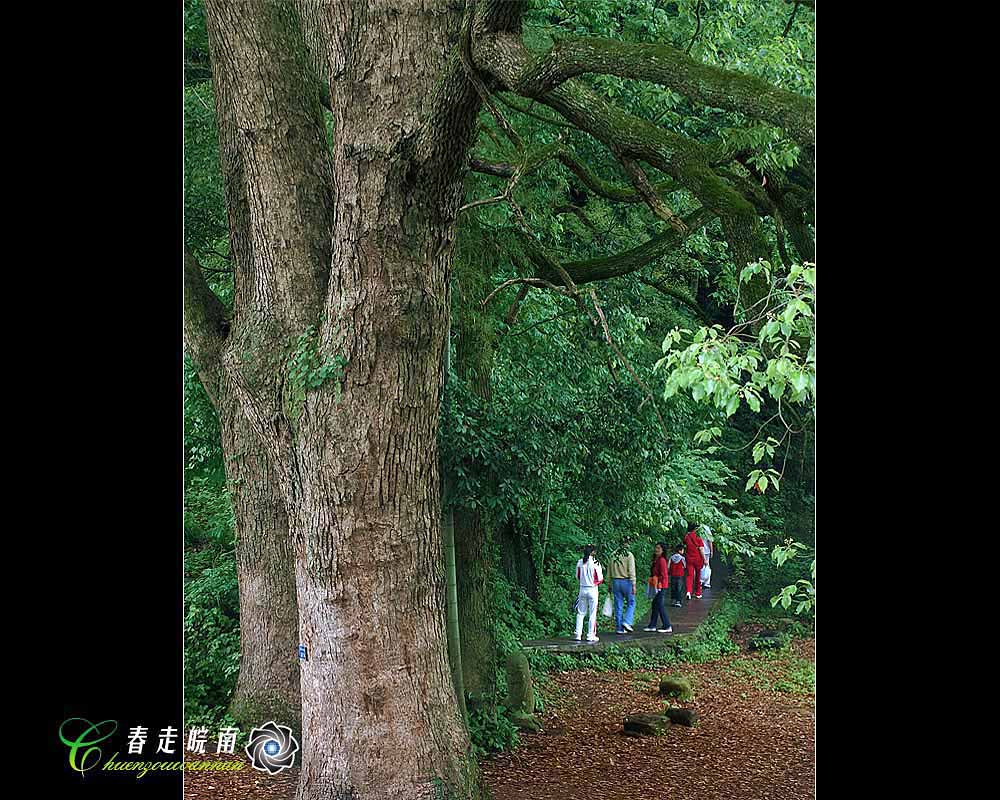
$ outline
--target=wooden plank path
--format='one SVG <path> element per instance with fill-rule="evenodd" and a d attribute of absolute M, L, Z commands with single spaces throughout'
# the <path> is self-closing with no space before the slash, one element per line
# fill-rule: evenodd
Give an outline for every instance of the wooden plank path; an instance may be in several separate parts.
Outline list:
<path fill-rule="evenodd" d="M 703 590 L 703 599 L 684 600 L 681 608 L 667 606 L 666 610 L 673 629 L 673 634 L 646 632 L 642 630 L 648 623 L 648 618 L 635 620 L 633 633 L 618 634 L 613 631 L 598 631 L 600 641 L 592 644 L 575 641 L 571 636 L 521 641 L 522 647 L 527 650 L 540 650 L 560 653 L 581 654 L 589 652 L 603 653 L 609 646 L 638 647 L 648 652 L 670 646 L 670 642 L 686 638 L 704 621 L 722 597 L 729 571 L 722 558 L 712 557 L 712 588 Z M 603 604 L 605 596 L 602 592 L 600 603 Z M 638 591 L 643 591 L 641 584 Z"/>

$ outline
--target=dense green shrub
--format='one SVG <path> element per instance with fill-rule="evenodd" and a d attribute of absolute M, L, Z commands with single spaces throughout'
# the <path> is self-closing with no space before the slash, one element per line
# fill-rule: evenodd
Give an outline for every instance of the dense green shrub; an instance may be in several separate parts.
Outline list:
<path fill-rule="evenodd" d="M 186 487 L 184 529 L 185 541 L 184 632 L 185 724 L 215 728 L 232 722 L 226 711 L 238 672 L 240 655 L 239 626 L 239 599 L 235 560 L 233 556 L 234 542 L 232 511 L 225 485 L 217 476 L 191 478 Z"/>
<path fill-rule="evenodd" d="M 189 601 L 184 619 L 185 653 L 185 725 L 209 725 L 216 728 L 224 720 L 225 712 L 238 673 L 240 652 L 238 620 L 218 608 Z"/>
<path fill-rule="evenodd" d="M 510 749 L 516 746 L 518 742 L 518 730 L 508 716 L 506 707 L 498 703 L 495 707 L 482 706 L 473 708 L 469 715 L 469 730 L 474 752 L 478 757 L 487 753 Z"/>

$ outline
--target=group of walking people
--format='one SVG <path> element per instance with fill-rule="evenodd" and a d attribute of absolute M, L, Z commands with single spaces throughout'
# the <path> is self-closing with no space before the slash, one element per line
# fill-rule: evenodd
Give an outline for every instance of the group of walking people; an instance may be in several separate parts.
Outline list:
<path fill-rule="evenodd" d="M 667 601 L 674 607 L 683 607 L 682 594 L 688 599 L 701 599 L 703 586 L 710 588 L 712 544 L 708 527 L 690 524 L 683 541 L 671 549 L 665 542 L 655 544 L 646 591 L 652 602 L 650 621 L 644 630 L 648 632 L 672 633 L 672 628 L 666 609 Z M 587 544 L 576 568 L 580 589 L 575 607 L 576 613 L 575 641 L 581 641 L 585 616 L 590 615 L 586 642 L 591 643 L 598 642 L 597 629 L 598 588 L 604 582 L 603 566 L 594 558 L 595 547 Z M 637 584 L 635 558 L 629 548 L 610 566 L 609 576 L 612 581 L 612 592 L 617 635 L 633 631 Z M 703 527 L 706 532 L 704 537 L 699 532 Z"/>

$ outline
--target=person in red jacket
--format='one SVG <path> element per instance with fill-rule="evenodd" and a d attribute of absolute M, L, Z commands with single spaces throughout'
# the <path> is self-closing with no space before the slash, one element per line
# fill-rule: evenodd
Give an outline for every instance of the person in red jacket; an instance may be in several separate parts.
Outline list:
<path fill-rule="evenodd" d="M 650 585 L 657 590 L 653 600 L 649 625 L 644 630 L 648 632 L 672 633 L 672 627 L 665 609 L 665 601 L 668 589 L 669 578 L 666 558 L 667 548 L 665 544 L 659 542 L 654 549 L 654 555 L 650 575 Z M 656 624 L 658 616 L 662 621 L 662 625 L 657 629 Z"/>
<path fill-rule="evenodd" d="M 697 600 L 702 598 L 701 581 L 701 570 L 704 565 L 704 556 L 703 551 L 704 543 L 698 532 L 698 524 L 689 523 L 689 531 L 684 538 L 685 552 L 685 557 L 687 564 L 686 597 L 690 601 L 693 589 Z"/>

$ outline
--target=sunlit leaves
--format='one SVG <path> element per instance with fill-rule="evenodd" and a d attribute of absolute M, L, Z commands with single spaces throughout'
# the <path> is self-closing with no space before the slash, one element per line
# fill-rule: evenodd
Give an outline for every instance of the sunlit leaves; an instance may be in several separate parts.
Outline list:
<path fill-rule="evenodd" d="M 771 606 L 775 607 L 779 604 L 786 609 L 791 608 L 793 602 L 796 603 L 795 614 L 800 614 L 812 611 L 815 605 L 815 593 L 816 561 L 814 557 L 811 562 L 810 571 L 811 580 L 801 579 L 782 588 L 780 592 L 771 598 Z M 775 563 L 779 567 L 801 555 L 809 552 L 809 548 L 802 544 L 787 538 L 782 544 L 775 545 L 770 556 Z"/>
<path fill-rule="evenodd" d="M 748 337 L 745 326 L 727 332 L 717 325 L 701 328 L 693 332 L 677 328 L 667 333 L 662 346 L 665 356 L 656 363 L 655 369 L 666 373 L 663 395 L 667 399 L 681 390 L 688 390 L 694 400 L 708 402 L 732 416 L 743 402 L 755 413 L 761 412 L 764 393 L 776 400 L 786 397 L 792 403 L 807 405 L 815 400 L 815 360 L 812 347 L 815 267 L 796 267 L 784 278 L 773 281 L 772 303 L 761 321 L 759 333 L 753 338 Z M 760 273 L 771 279 L 771 265 L 765 260 L 748 265 L 741 271 L 741 281 L 747 281 Z M 800 352 L 802 337 L 810 342 L 808 357 L 803 358 Z M 682 348 L 678 347 L 686 334 L 690 334 L 690 344 Z"/>

